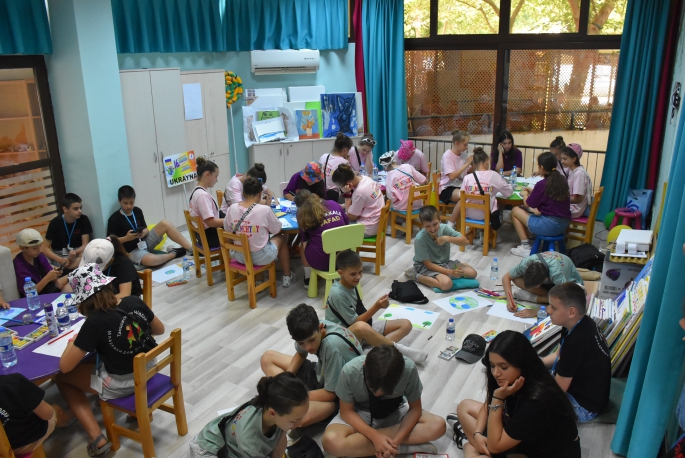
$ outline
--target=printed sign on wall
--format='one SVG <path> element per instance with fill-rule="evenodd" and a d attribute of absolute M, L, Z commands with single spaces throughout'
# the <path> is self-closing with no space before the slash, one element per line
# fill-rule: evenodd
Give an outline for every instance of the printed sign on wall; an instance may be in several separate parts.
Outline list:
<path fill-rule="evenodd" d="M 197 179 L 197 169 L 194 151 L 188 151 L 180 154 L 164 157 L 164 168 L 166 183 L 169 188 L 184 184 L 184 183 L 193 181 Z"/>

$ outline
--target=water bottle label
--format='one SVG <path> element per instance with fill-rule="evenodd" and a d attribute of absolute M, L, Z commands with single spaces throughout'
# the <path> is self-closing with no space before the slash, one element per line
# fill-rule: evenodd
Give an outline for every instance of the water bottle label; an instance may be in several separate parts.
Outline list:
<path fill-rule="evenodd" d="M 2 346 L 0 346 L 0 352 L 7 352 L 13 350 L 13 346 L 10 342 L 10 344 Z"/>

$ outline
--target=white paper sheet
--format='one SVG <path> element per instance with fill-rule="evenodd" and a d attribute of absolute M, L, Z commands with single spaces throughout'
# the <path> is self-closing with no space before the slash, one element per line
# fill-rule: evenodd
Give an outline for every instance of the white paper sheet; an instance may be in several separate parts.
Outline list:
<path fill-rule="evenodd" d="M 165 266 L 157 270 L 152 272 L 152 278 L 153 282 L 159 283 L 163 283 L 174 278 L 184 275 L 182 268 L 175 264 L 171 265 Z"/>
<path fill-rule="evenodd" d="M 183 84 L 183 92 L 184 104 L 185 120 L 193 120 L 202 119 L 203 115 L 202 96 L 200 83 L 192 83 L 188 84 Z"/>
<path fill-rule="evenodd" d="M 85 321 L 86 320 L 81 320 L 71 325 L 71 330 L 61 334 L 57 337 L 51 338 L 41 346 L 33 350 L 33 352 L 46 355 L 60 358 L 67 346 L 69 339 L 77 334 Z"/>
<path fill-rule="evenodd" d="M 533 188 L 535 184 L 544 179 L 544 177 L 538 176 L 534 177 L 530 177 L 526 178 L 522 177 L 517 177 L 517 183 L 528 183 L 529 187 Z"/>
<path fill-rule="evenodd" d="M 435 322 L 440 317 L 439 313 L 416 308 L 403 306 L 396 304 L 392 304 L 385 309 L 377 319 L 378 320 L 386 320 L 405 319 L 409 320 L 414 328 L 422 330 L 426 330 L 431 328 Z"/>
<path fill-rule="evenodd" d="M 286 138 L 285 129 L 282 118 L 280 117 L 261 121 L 254 121 L 253 126 L 255 137 L 258 142 L 265 142 L 284 139 Z"/>
<path fill-rule="evenodd" d="M 290 207 L 295 205 L 295 203 L 286 199 L 282 198 L 279 198 L 279 204 L 281 207 L 290 208 Z"/>
<path fill-rule="evenodd" d="M 284 217 L 280 217 L 279 220 L 282 224 L 282 229 L 288 229 L 293 227 L 288 220 Z"/>
<path fill-rule="evenodd" d="M 288 87 L 289 99 L 290 102 L 300 102 L 315 101 L 320 99 L 320 95 L 326 93 L 325 86 L 305 86 L 301 87 Z"/>
<path fill-rule="evenodd" d="M 488 312 L 488 315 L 494 316 L 524 323 L 531 325 L 535 324 L 537 318 L 523 318 L 515 317 L 513 313 L 508 310 L 505 302 L 495 302 Z"/>
<path fill-rule="evenodd" d="M 443 309 L 452 315 L 457 315 L 480 308 L 489 306 L 493 303 L 485 298 L 479 296 L 470 290 L 466 292 L 458 293 L 452 296 L 431 301 L 436 305 Z"/>
<path fill-rule="evenodd" d="M 307 102 L 304 101 L 300 102 L 286 102 L 283 104 L 283 108 L 288 110 L 294 117 L 295 114 L 295 110 L 305 110 L 306 108 L 306 103 Z"/>
<path fill-rule="evenodd" d="M 230 408 L 217 411 L 217 416 L 221 416 L 233 411 L 240 406 L 238 405 L 231 407 Z"/>

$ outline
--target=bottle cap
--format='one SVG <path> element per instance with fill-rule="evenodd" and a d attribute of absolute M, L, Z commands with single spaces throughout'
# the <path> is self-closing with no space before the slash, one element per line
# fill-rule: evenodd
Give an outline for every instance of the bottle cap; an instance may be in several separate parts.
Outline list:
<path fill-rule="evenodd" d="M 449 322 L 454 322 L 453 318 L 451 318 L 450 317 Z"/>
<path fill-rule="evenodd" d="M 64 305 L 65 304 L 61 302 L 57 304 L 58 309 L 59 307 L 63 307 Z"/>
<path fill-rule="evenodd" d="M 183 257 L 183 261 L 187 261 L 187 257 Z"/>
<path fill-rule="evenodd" d="M 31 277 L 25 277 L 25 282 L 31 281 Z"/>
<path fill-rule="evenodd" d="M 72 297 L 71 294 L 66 294 L 66 299 L 68 299 Z"/>
<path fill-rule="evenodd" d="M 546 308 L 544 305 L 540 307 L 540 310 L 545 311 L 546 309 Z"/>
<path fill-rule="evenodd" d="M 495 256 L 494 261 L 498 261 L 498 258 L 496 257 Z"/>

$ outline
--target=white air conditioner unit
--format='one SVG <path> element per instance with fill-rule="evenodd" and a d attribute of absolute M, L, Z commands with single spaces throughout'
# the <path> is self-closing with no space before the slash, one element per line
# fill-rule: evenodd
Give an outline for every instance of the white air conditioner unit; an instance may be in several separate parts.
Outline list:
<path fill-rule="evenodd" d="M 303 49 L 301 50 L 279 50 L 251 51 L 251 64 L 252 72 L 256 75 L 278 74 L 301 73 L 313 73 L 319 70 L 320 55 L 318 50 L 313 50 Z"/>

